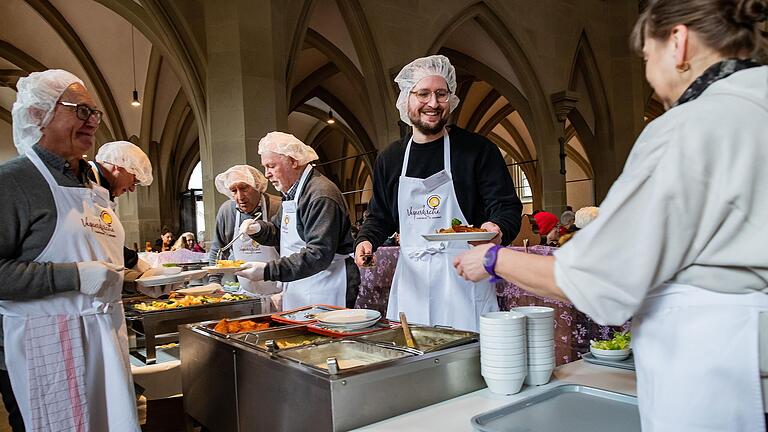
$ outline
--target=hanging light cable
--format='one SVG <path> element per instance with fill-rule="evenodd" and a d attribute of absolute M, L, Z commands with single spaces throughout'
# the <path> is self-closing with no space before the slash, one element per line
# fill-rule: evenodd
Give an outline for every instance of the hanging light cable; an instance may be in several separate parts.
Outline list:
<path fill-rule="evenodd" d="M 132 100 L 131 105 L 137 107 L 141 105 L 139 98 L 138 92 L 136 86 L 136 73 L 135 56 L 134 33 L 134 27 L 132 24 L 131 31 L 131 36 L 132 56 L 133 78 L 133 85 Z"/>

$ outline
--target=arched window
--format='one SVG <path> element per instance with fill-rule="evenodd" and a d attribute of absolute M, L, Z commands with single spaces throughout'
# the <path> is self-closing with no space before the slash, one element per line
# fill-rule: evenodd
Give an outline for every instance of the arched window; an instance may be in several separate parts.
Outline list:
<path fill-rule="evenodd" d="M 201 230 L 206 232 L 204 239 L 198 239 L 198 241 L 209 241 L 211 235 L 206 231 L 204 212 L 204 208 L 202 190 L 202 173 L 201 162 L 198 162 L 192 172 L 187 187 L 188 190 L 194 198 L 195 206 L 195 216 L 197 231 L 196 236 Z"/>

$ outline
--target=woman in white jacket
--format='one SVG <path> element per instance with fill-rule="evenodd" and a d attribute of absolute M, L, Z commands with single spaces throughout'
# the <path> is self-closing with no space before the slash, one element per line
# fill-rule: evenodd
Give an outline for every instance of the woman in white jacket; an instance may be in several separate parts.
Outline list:
<path fill-rule="evenodd" d="M 459 274 L 474 281 L 494 273 L 542 295 L 568 300 L 601 324 L 620 324 L 632 316 L 639 407 L 644 431 L 766 431 L 761 373 L 765 376 L 768 331 L 760 324 L 768 307 L 768 232 L 762 228 L 768 217 L 768 143 L 768 68 L 752 60 L 765 55 L 766 39 L 761 29 L 768 13 L 768 0 L 656 0 L 642 13 L 634 30 L 634 45 L 642 50 L 646 65 L 646 78 L 669 110 L 646 127 L 635 144 L 622 173 L 599 208 L 601 215 L 552 257 L 541 257 L 488 246 L 476 247 L 454 261 Z M 654 224 L 635 224 L 638 219 Z"/>

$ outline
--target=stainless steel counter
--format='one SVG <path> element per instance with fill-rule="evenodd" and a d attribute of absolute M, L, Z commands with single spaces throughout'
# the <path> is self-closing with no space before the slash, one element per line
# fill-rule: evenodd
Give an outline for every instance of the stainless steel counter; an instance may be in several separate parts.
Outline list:
<path fill-rule="evenodd" d="M 283 431 L 306 430 L 319 431 L 348 430 L 404 413 L 477 390 L 485 386 L 480 373 L 479 344 L 475 338 L 466 344 L 428 353 L 406 352 L 406 356 L 385 356 L 382 362 L 345 369 L 341 361 L 338 373 L 321 366 L 313 355 L 302 355 L 301 350 L 307 350 L 307 346 L 272 352 L 207 332 L 194 325 L 180 326 L 182 381 L 186 413 L 212 431 L 278 430 Z M 326 344 L 321 350 L 337 352 Z M 352 343 L 345 343 L 344 350 L 350 350 Z M 355 342 L 372 346 L 371 342 Z M 381 349 L 396 350 L 390 346 Z"/>

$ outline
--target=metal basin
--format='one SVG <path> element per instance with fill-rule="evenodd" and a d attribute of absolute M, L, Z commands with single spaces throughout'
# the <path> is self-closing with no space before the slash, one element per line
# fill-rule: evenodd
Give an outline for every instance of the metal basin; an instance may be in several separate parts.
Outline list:
<path fill-rule="evenodd" d="M 413 354 L 352 340 L 338 340 L 323 344 L 291 349 L 279 353 L 277 355 L 323 371 L 328 371 L 329 359 L 334 359 L 340 371 L 378 364 L 400 358 L 411 356 Z"/>
<path fill-rule="evenodd" d="M 478 340 L 476 333 L 465 331 L 432 327 L 411 326 L 410 328 L 415 342 L 417 346 L 416 350 L 423 353 L 437 351 L 451 347 L 465 344 Z M 360 336 L 359 339 L 377 343 L 389 344 L 398 348 L 407 348 L 404 334 L 401 328 L 373 333 L 368 335 Z"/>
<path fill-rule="evenodd" d="M 271 340 L 274 341 L 274 348 L 279 349 L 285 349 L 312 344 L 329 340 L 330 338 L 314 333 L 307 331 L 305 326 L 287 326 L 287 327 L 230 335 L 231 339 L 247 346 L 253 347 L 262 350 L 269 350 L 266 343 Z"/>

